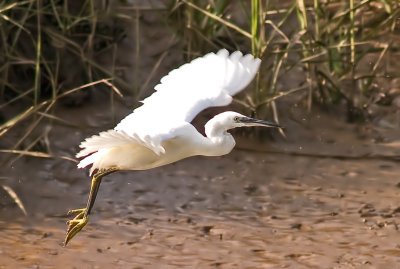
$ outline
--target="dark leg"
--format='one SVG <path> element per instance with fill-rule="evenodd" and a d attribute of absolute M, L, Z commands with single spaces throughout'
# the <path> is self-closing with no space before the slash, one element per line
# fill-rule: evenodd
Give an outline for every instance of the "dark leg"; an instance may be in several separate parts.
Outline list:
<path fill-rule="evenodd" d="M 117 169 L 115 168 L 111 168 L 109 169 L 97 172 L 93 177 L 91 185 L 91 189 L 90 191 L 88 200 L 85 212 L 85 215 L 87 218 L 88 214 L 89 216 L 94 205 L 101 182 L 102 178 L 107 175 L 113 172 L 117 171 Z"/>
<path fill-rule="evenodd" d="M 71 210 L 67 214 L 77 214 L 74 219 L 67 221 L 68 226 L 67 233 L 64 243 L 65 247 L 71 239 L 85 227 L 89 219 L 88 216 L 92 209 L 101 183 L 102 177 L 107 175 L 118 170 L 117 168 L 108 168 L 110 169 L 102 170 L 98 171 L 92 176 L 91 185 L 89 196 L 86 208 Z"/>

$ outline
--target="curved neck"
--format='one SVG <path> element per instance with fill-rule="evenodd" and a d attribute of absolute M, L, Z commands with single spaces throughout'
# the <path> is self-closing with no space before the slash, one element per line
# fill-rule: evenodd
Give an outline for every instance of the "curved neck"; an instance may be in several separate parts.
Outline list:
<path fill-rule="evenodd" d="M 222 124 L 214 118 L 206 123 L 205 127 L 205 131 L 207 138 L 210 142 L 210 146 L 204 154 L 204 155 L 209 156 L 218 156 L 228 154 L 233 149 L 235 145 L 235 141 L 232 135 L 226 131 L 230 129 L 230 128 Z"/>

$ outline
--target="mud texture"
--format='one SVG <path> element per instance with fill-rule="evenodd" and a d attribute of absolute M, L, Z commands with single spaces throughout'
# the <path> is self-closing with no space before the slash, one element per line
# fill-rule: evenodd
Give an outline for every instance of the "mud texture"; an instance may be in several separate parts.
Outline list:
<path fill-rule="evenodd" d="M 85 206 L 90 183 L 86 170 L 78 170 L 73 162 L 62 159 L 21 158 L 4 171 L 3 183 L 14 188 L 29 212 L 26 218 L 5 192 L 0 192 L 0 268 L 396 268 L 400 263 L 400 237 L 398 224 L 400 213 L 400 168 L 397 162 L 398 150 L 394 140 L 395 134 L 382 134 L 365 125 L 349 125 L 331 115 L 322 114 L 314 118 L 306 118 L 306 124 L 301 125 L 289 120 L 285 123 L 288 127 L 286 140 L 274 133 L 275 142 L 255 142 L 249 137 L 238 136 L 238 148 L 229 155 L 220 157 L 193 157 L 177 163 L 148 171 L 115 173 L 104 179 L 88 226 L 66 247 L 62 246 L 66 228 L 67 210 Z M 55 127 L 50 133 L 55 155 L 73 156 L 80 140 L 112 124 L 104 111 L 96 113 L 99 102 L 95 102 L 90 106 L 61 112 L 68 120 L 79 119 L 87 125 L 83 131 L 64 126 Z M 378 142 L 371 137 L 385 135 L 385 142 Z M 121 108 L 119 118 L 130 110 Z"/>

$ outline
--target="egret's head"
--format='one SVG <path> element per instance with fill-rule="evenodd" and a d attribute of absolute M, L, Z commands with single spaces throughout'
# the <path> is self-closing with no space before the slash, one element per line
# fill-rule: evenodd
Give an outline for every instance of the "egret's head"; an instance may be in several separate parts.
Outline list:
<path fill-rule="evenodd" d="M 207 136 L 212 135 L 213 131 L 221 130 L 219 131 L 242 127 L 261 126 L 266 127 L 283 128 L 276 123 L 269 121 L 256 119 L 248 117 L 236 112 L 228 111 L 217 115 L 206 124 L 206 132 Z"/>
<path fill-rule="evenodd" d="M 232 112 L 235 114 L 231 116 L 235 126 L 240 127 L 245 127 L 258 126 L 267 127 L 282 128 L 281 126 L 274 122 L 265 120 L 261 120 L 245 116 L 238 113 Z"/>

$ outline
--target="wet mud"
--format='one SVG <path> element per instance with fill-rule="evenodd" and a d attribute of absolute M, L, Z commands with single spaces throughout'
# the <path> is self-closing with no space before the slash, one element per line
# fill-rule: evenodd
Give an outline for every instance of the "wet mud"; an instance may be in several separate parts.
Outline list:
<path fill-rule="evenodd" d="M 34 268 L 38 269 L 67 268 L 241 268 L 400 268 L 400 235 L 399 231 L 400 203 L 399 128 L 393 128 L 387 133 L 376 121 L 372 124 L 345 124 L 344 113 L 326 111 L 319 113 L 316 105 L 311 114 L 307 114 L 294 93 L 288 103 L 277 100 L 282 125 L 286 127 L 286 139 L 275 132 L 263 139 L 235 133 L 238 143 L 237 148 L 229 155 L 218 157 L 195 157 L 149 171 L 125 172 L 114 173 L 104 178 L 88 226 L 69 243 L 68 247 L 63 247 L 68 210 L 85 207 L 90 184 L 87 170 L 78 170 L 75 163 L 64 159 L 22 158 L 1 169 L 0 183 L 11 187 L 21 199 L 29 215 L 24 215 L 8 194 L 0 189 L 0 268 Z M 51 155 L 73 157 L 83 139 L 113 126 L 138 104 L 133 98 L 117 99 L 110 107 L 109 92 L 104 92 L 100 101 L 96 95 L 82 108 L 57 108 L 54 114 L 72 125 L 55 124 L 47 128 Z M 181 48 L 175 44 L 166 46 L 166 42 L 154 42 L 154 37 L 163 37 L 168 33 L 157 18 L 152 18 L 159 24 L 143 29 L 142 43 L 147 45 L 141 47 L 140 76 L 135 78 L 151 89 L 164 74 L 181 63 Z M 124 60 L 134 59 L 134 30 L 119 49 Z M 148 78 L 164 50 L 169 52 L 157 71 L 157 75 Z M 296 81 L 292 76 L 286 83 L 292 88 Z M 1 140 L 2 148 L 15 144 Z M 198 119 L 197 125 L 202 126 L 205 120 Z M 207 111 L 203 117 L 210 118 Z"/>
<path fill-rule="evenodd" d="M 238 137 L 238 148 L 229 155 L 218 157 L 193 157 L 174 164 L 148 171 L 114 173 L 104 179 L 88 226 L 66 247 L 62 246 L 66 228 L 67 210 L 85 206 L 90 183 L 86 170 L 78 170 L 73 162 L 62 159 L 23 158 L 13 164 L 4 176 L 6 184 L 12 187 L 20 197 L 28 212 L 26 218 L 5 192 L 1 192 L 0 217 L 0 268 L 396 268 L 400 263 L 400 236 L 399 232 L 400 200 L 400 167 L 395 159 L 373 158 L 365 152 L 378 151 L 384 155 L 398 155 L 397 147 L 379 146 L 357 136 L 353 126 L 337 120 L 337 124 L 330 120 L 331 131 L 325 127 L 322 141 L 314 140 L 304 134 L 317 133 L 313 129 L 288 135 L 287 139 L 258 145 L 257 152 L 251 149 L 253 145 Z M 81 131 L 63 126 L 53 130 L 54 154 L 73 156 L 80 140 L 105 126 L 91 127 Z M 103 114 L 98 114 L 93 122 L 102 122 Z M 331 158 L 317 156 L 323 153 L 336 155 Z M 289 153 L 295 151 L 308 154 L 294 156 Z M 76 117 L 80 112 L 71 112 L 68 117 Z M 357 155 L 368 157 L 351 158 Z M 313 128 L 321 128 L 317 123 Z M 90 120 L 84 119 L 89 126 Z"/>

